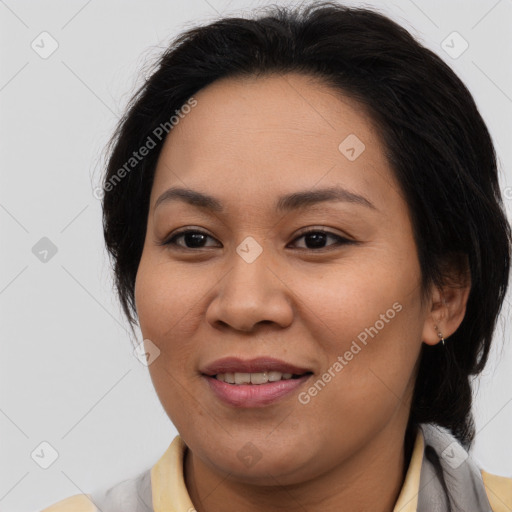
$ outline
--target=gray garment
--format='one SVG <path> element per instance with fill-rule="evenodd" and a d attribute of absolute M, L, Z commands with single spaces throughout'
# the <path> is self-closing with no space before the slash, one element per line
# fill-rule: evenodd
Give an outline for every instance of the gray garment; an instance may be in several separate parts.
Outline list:
<path fill-rule="evenodd" d="M 480 471 L 464 449 L 448 431 L 432 424 L 420 424 L 425 441 L 422 466 L 421 470 L 417 512 L 492 512 Z M 132 479 L 125 480 L 105 491 L 91 494 L 91 498 L 99 512 L 153 512 L 151 488 L 151 468 Z"/>
<path fill-rule="evenodd" d="M 99 491 L 91 494 L 91 499 L 99 512 L 153 512 L 151 485 L 151 467 L 132 479 L 125 480 L 117 484 L 105 491 Z"/>
<path fill-rule="evenodd" d="M 421 424 L 421 428 L 425 439 L 423 459 L 421 470 L 417 512 L 493 512 L 488 499 L 481 472 L 464 449 L 447 430 L 432 424 Z"/>

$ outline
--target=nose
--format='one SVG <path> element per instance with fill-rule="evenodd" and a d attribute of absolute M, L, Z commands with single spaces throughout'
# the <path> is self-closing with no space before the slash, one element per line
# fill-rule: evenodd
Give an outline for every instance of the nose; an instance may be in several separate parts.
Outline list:
<path fill-rule="evenodd" d="M 215 328 L 230 327 L 238 331 L 251 332 L 256 329 L 259 324 L 275 324 L 284 329 L 291 324 L 294 312 L 292 296 L 292 292 L 286 282 L 286 276 L 278 270 L 278 266 L 272 263 L 263 251 L 257 259 L 250 263 L 246 261 L 235 252 L 233 256 L 233 264 L 231 268 L 218 283 L 212 300 L 206 312 L 207 321 Z"/>

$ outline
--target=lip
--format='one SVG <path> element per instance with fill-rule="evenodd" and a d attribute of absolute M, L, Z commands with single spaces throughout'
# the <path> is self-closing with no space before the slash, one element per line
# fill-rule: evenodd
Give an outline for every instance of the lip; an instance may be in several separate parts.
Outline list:
<path fill-rule="evenodd" d="M 288 373 L 301 375 L 312 371 L 311 369 L 300 367 L 269 356 L 265 356 L 248 360 L 244 360 L 234 357 L 227 357 L 219 359 L 209 364 L 200 370 L 202 374 L 211 377 L 220 373 L 256 373 L 266 371 L 278 371 L 282 373 Z"/>
<path fill-rule="evenodd" d="M 224 382 L 217 379 L 215 377 L 203 375 L 214 395 L 228 405 L 240 408 L 254 408 L 267 406 L 290 394 L 311 377 L 313 373 L 308 373 L 297 378 L 264 383 L 266 384 L 243 384 L 237 385 Z"/>
<path fill-rule="evenodd" d="M 210 389 L 216 397 L 228 405 L 239 408 L 249 408 L 262 407 L 272 404 L 290 394 L 312 376 L 313 372 L 309 369 L 267 356 L 246 360 L 234 357 L 228 357 L 216 360 L 200 370 Z M 258 373 L 265 371 L 275 371 L 297 375 L 301 377 L 260 384 L 244 384 L 236 385 L 221 381 L 215 378 L 218 373 Z"/>

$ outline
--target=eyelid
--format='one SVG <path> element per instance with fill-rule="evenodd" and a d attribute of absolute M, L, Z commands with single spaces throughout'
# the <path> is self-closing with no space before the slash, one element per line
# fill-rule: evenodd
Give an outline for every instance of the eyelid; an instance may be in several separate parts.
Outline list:
<path fill-rule="evenodd" d="M 353 241 L 350 236 L 346 234 L 342 234 L 334 232 L 330 227 L 319 225 L 314 225 L 312 226 L 308 226 L 299 230 L 294 236 L 294 241 L 298 237 L 311 232 L 323 232 L 349 241 Z"/>

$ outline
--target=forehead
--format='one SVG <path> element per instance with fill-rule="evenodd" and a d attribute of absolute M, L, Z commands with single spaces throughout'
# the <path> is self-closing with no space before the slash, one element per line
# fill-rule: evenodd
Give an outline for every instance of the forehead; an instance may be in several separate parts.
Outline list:
<path fill-rule="evenodd" d="M 167 136 L 157 164 L 151 203 L 165 188 L 175 185 L 206 188 L 220 196 L 227 190 L 267 193 L 288 191 L 292 188 L 311 188 L 321 180 L 323 185 L 342 184 L 352 189 L 364 190 L 369 187 L 390 186 L 397 187 L 385 156 L 384 148 L 372 121 L 362 106 L 314 77 L 291 73 L 260 77 L 228 78 L 214 82 L 194 95 L 197 105 L 184 115 Z"/>

